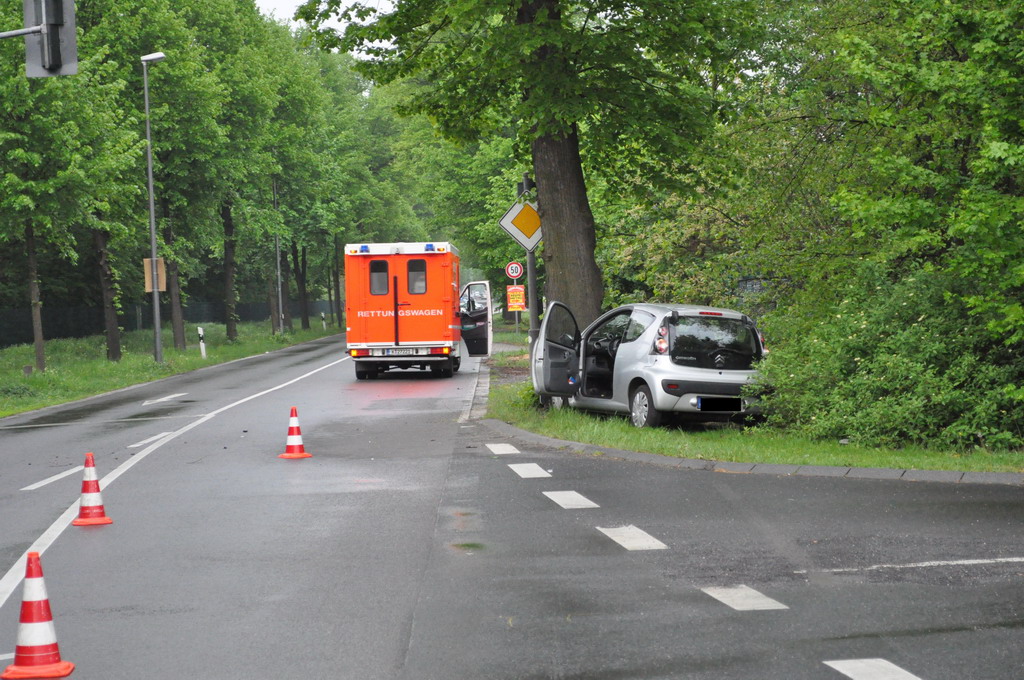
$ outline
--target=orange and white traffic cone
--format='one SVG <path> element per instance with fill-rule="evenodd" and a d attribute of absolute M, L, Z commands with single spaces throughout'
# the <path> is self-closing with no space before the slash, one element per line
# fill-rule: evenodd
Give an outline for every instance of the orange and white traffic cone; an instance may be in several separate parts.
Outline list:
<path fill-rule="evenodd" d="M 85 453 L 86 458 L 85 463 L 79 516 L 71 524 L 78 526 L 112 524 L 112 519 L 106 516 L 104 508 L 94 462 L 94 453 Z"/>
<path fill-rule="evenodd" d="M 60 654 L 43 577 L 39 552 L 30 552 L 27 556 L 26 572 L 23 588 L 23 598 L 14 661 L 0 676 L 4 680 L 59 678 L 70 676 L 75 667 L 74 663 L 62 661 Z"/>
<path fill-rule="evenodd" d="M 312 457 L 312 454 L 307 453 L 304 448 L 299 424 L 298 420 L 296 407 L 292 407 L 290 413 L 288 434 L 286 444 L 286 449 L 285 453 L 279 455 L 279 458 L 292 459 Z"/>

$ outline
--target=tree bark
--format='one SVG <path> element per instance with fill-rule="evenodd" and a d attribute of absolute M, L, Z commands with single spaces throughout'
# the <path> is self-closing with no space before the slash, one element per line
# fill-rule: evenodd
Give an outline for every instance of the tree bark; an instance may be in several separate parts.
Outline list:
<path fill-rule="evenodd" d="M 278 303 L 278 299 L 275 282 L 273 281 L 268 281 L 267 286 L 268 301 L 270 313 L 271 329 L 272 335 L 279 334 L 278 324 L 279 314 Z"/>
<path fill-rule="evenodd" d="M 603 280 L 595 258 L 596 238 L 595 222 L 589 203 L 579 150 L 579 140 L 575 127 L 570 134 L 559 137 L 548 135 L 539 137 L 531 144 L 544 244 L 542 256 L 545 267 L 547 300 L 560 300 L 572 310 L 581 328 L 600 316 L 603 300 Z"/>
<path fill-rule="evenodd" d="M 165 256 L 168 296 L 169 296 L 172 331 L 174 346 L 178 351 L 185 351 L 187 346 L 183 316 L 179 269 L 173 250 L 175 238 L 171 222 L 170 208 L 166 200 L 162 200 L 162 209 L 166 226 L 163 234 L 165 247 L 167 252 Z"/>
<path fill-rule="evenodd" d="M 98 269 L 104 314 L 104 322 L 106 341 L 106 351 L 107 359 L 111 361 L 120 361 L 122 354 L 116 302 L 116 284 L 110 263 L 108 246 L 109 238 L 109 233 L 100 229 L 94 229 L 93 234 L 94 245 L 97 255 Z"/>
<path fill-rule="evenodd" d="M 236 311 L 237 295 L 235 287 L 236 266 L 235 259 L 236 242 L 235 237 L 235 227 L 233 219 L 232 205 L 230 201 L 225 201 L 221 207 L 221 215 L 224 231 L 224 265 L 225 287 L 225 311 L 226 337 L 228 341 L 234 341 L 238 339 L 237 316 Z"/>
<path fill-rule="evenodd" d="M 28 273 L 29 294 L 33 334 L 33 340 L 35 356 L 35 367 L 37 371 L 44 372 L 46 367 L 45 356 L 45 344 L 41 316 L 41 299 L 38 275 L 38 268 L 35 239 L 33 227 L 29 223 L 26 227 L 26 250 Z"/>
<path fill-rule="evenodd" d="M 341 270 L 338 239 L 336 234 L 333 241 L 334 245 L 333 259 L 334 263 L 332 278 L 332 285 L 334 289 L 334 308 L 336 323 L 340 330 L 342 323 L 341 282 Z"/>
<path fill-rule="evenodd" d="M 306 249 L 304 245 L 301 249 L 301 254 L 297 244 L 293 241 L 291 244 L 291 250 L 293 262 L 293 268 L 295 276 L 299 301 L 301 321 L 301 328 L 305 330 L 310 329 L 309 316 L 309 307 L 306 280 L 307 273 L 306 268 Z"/>
<path fill-rule="evenodd" d="M 290 259 L 286 250 L 282 250 L 282 306 L 283 322 L 284 328 L 290 332 L 294 330 L 290 304 L 290 284 L 291 272 Z"/>
<path fill-rule="evenodd" d="M 545 266 L 546 299 L 564 302 L 573 312 L 581 328 L 599 316 L 603 301 L 603 280 L 595 258 L 596 236 L 594 219 L 589 203 L 580 155 L 578 127 L 575 122 L 568 124 L 552 120 L 536 126 L 531 148 L 543 234 L 543 250 L 541 256 Z M 541 20 L 555 25 L 562 20 L 559 0 L 527 0 L 518 7 L 516 21 L 519 25 L 532 25 Z M 573 68 L 562 49 L 555 44 L 541 44 L 527 59 L 524 68 L 535 73 Z M 527 101 L 532 94 L 527 89 L 522 95 Z"/>

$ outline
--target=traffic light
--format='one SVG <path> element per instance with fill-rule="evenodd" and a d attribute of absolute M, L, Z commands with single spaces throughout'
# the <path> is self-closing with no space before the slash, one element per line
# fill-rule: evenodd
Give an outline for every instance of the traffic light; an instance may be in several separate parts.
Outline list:
<path fill-rule="evenodd" d="M 43 77 L 76 74 L 78 63 L 74 0 L 23 0 L 24 23 L 26 27 L 40 26 L 42 32 L 26 35 L 26 76 L 31 77 Z"/>

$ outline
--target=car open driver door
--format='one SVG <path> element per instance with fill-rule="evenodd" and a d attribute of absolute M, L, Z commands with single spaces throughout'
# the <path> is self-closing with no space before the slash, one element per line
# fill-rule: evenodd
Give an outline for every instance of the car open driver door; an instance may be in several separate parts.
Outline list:
<path fill-rule="evenodd" d="M 475 357 L 489 356 L 491 352 L 492 340 L 492 309 L 489 282 L 485 281 L 470 282 L 464 286 L 460 297 L 461 305 L 461 335 L 469 355 Z"/>
<path fill-rule="evenodd" d="M 579 388 L 579 358 L 580 334 L 578 326 L 570 309 L 559 301 L 551 301 L 547 308 L 540 326 L 539 333 L 532 349 L 531 375 L 535 393 L 541 396 L 542 402 L 553 397 L 569 397 L 575 394 Z"/>

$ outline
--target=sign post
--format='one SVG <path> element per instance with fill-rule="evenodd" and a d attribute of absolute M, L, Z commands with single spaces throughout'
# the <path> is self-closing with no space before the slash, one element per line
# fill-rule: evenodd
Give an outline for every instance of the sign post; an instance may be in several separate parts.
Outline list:
<path fill-rule="evenodd" d="M 542 239 L 541 221 L 536 203 L 526 200 L 527 193 L 534 185 L 529 179 L 528 174 L 524 174 L 524 182 L 520 184 L 521 190 L 517 199 L 498 223 L 527 251 L 527 275 L 529 302 L 528 307 L 530 314 L 530 326 L 529 333 L 531 345 L 539 333 L 539 306 L 537 301 L 536 280 L 536 259 L 534 251 Z"/>

